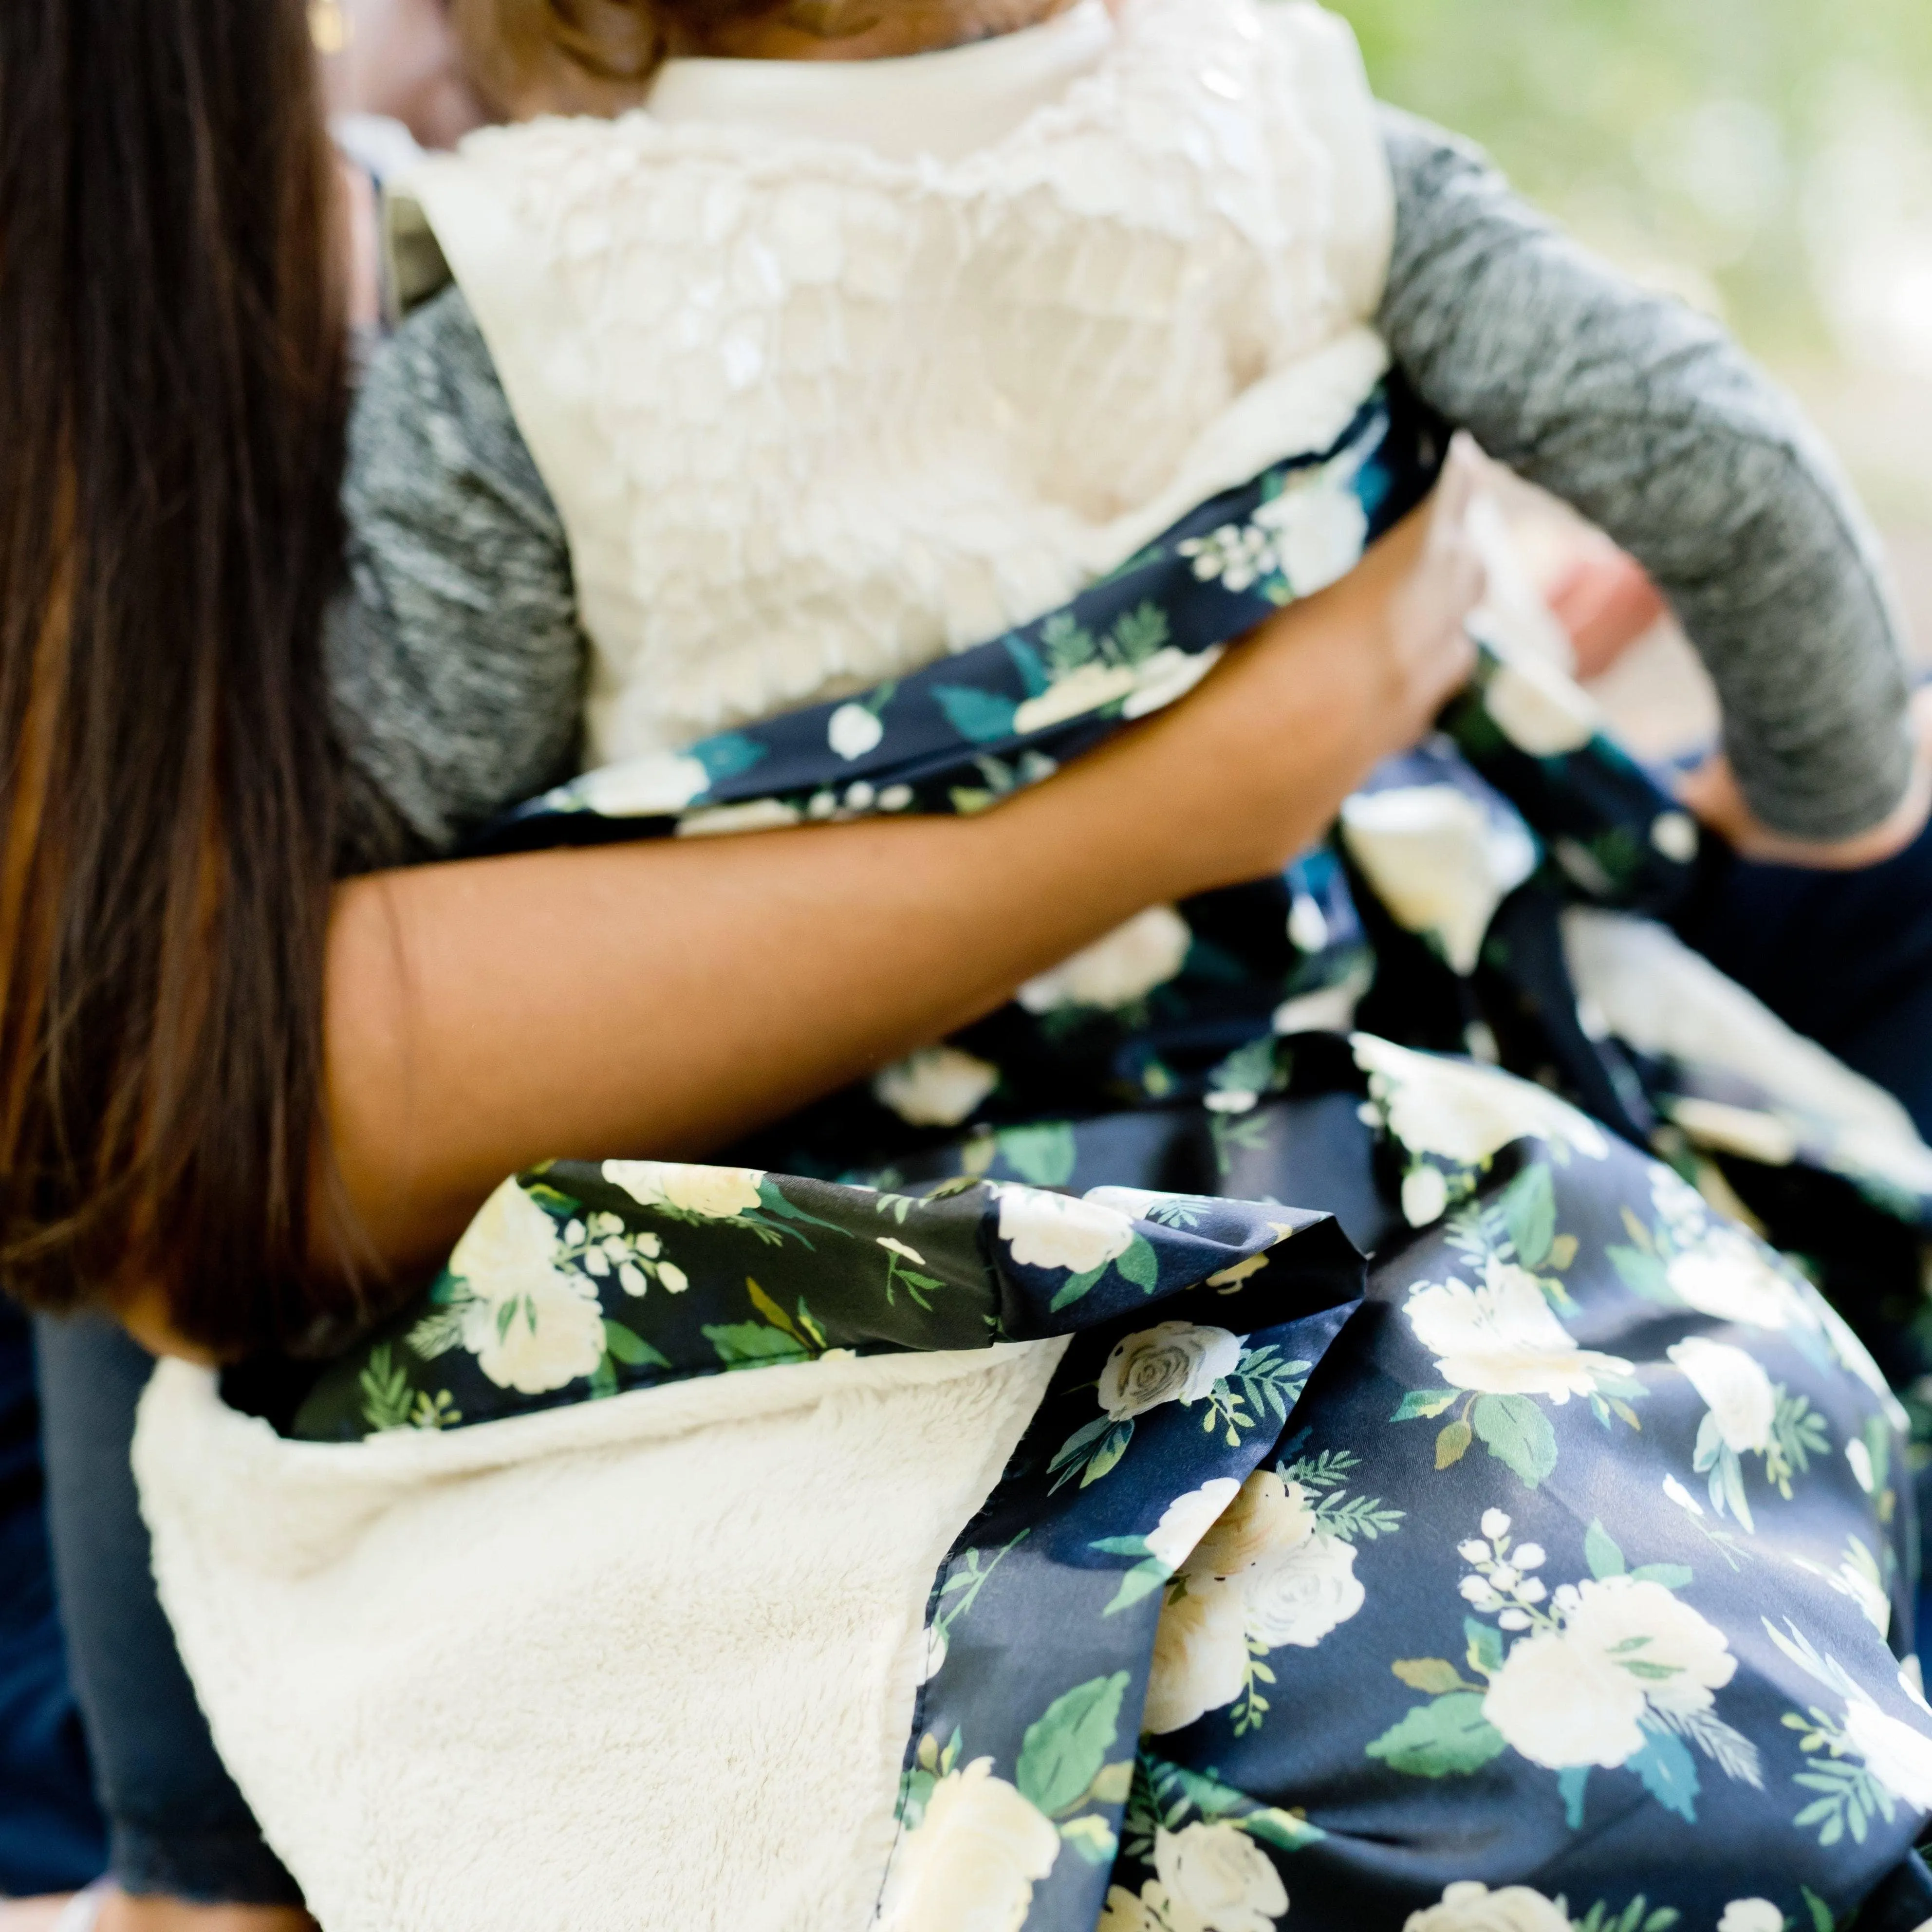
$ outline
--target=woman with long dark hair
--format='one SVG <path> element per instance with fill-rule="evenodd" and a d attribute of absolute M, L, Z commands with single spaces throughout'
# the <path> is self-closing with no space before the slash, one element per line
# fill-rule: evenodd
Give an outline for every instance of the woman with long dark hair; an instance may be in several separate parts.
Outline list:
<path fill-rule="evenodd" d="M 778 836 L 509 860 L 332 886 L 332 874 L 410 848 L 412 818 L 392 754 L 400 737 L 434 763 L 447 692 L 391 688 L 378 718 L 337 560 L 343 304 L 328 267 L 340 230 L 296 6 L 256 9 L 244 28 L 182 0 L 146 0 L 106 27 L 88 6 L 35 0 L 0 38 L 0 324 L 9 355 L 0 422 L 22 453 L 0 584 L 8 730 L 4 1030 L 0 1030 L 9 1285 L 46 1310 L 104 1307 L 166 1346 L 225 1358 L 252 1348 L 323 1353 L 368 1322 L 446 1246 L 500 1174 L 557 1152 L 705 1150 L 757 1128 L 1002 1004 L 1018 986 L 1143 908 L 1279 871 L 1382 753 L 1410 743 L 1468 666 L 1459 624 L 1472 585 L 1450 517 L 1399 529 L 1346 583 L 1297 607 L 1169 712 L 982 816 L 804 828 Z M 184 1682 L 110 1676 L 112 1648 L 82 1646 L 116 1834 L 115 1923 L 167 1923 L 169 1894 L 293 1911 L 290 1889 L 208 1752 L 146 1789 L 125 1747 L 140 1728 L 178 1744 L 195 1726 Z M 146 1365 L 96 1328 L 67 1320 L 45 1329 L 58 1485 L 128 1511 L 124 1416 Z M 556 774 L 537 762 L 485 770 L 504 804 Z M 67 1578 L 80 1616 L 111 1591 L 70 1555 Z M 472 688 L 470 764 L 484 766 L 500 749 Z M 46 157 L 58 156 L 61 194 L 32 206 Z"/>
<path fill-rule="evenodd" d="M 1454 620 L 1468 596 L 1469 567 L 1448 560 L 1438 622 L 1390 623 L 1384 614 L 1417 550 L 1411 530 L 1333 596 L 1290 614 L 1191 706 L 985 821 L 854 825 L 708 846 L 548 855 L 332 885 L 386 850 L 381 782 L 344 757 L 324 632 L 343 601 L 338 490 L 346 388 L 340 206 L 301 0 L 218 8 L 194 0 L 23 0 L 0 19 L 0 1261 L 10 1292 L 52 1315 L 106 1306 L 190 1347 L 304 1346 L 347 1331 L 450 1238 L 500 1172 L 562 1146 L 707 1146 L 942 1033 L 1178 885 L 1262 872 L 1312 836 L 1373 759 L 1413 735 L 1467 662 Z M 208 1923 L 293 1924 L 294 1894 L 212 1754 L 152 1604 L 77 1660 L 122 1886 L 102 1924 L 170 1925 L 227 1900 Z M 71 1617 L 87 1622 L 127 1603 L 124 1560 L 142 1562 L 124 1441 L 146 1358 L 87 1317 L 42 1325 L 56 1504 L 113 1537 L 65 1540 L 61 1573 Z M 512 1024 L 541 1008 L 562 1016 L 541 1071 L 515 1048 Z M 1321 748 L 1288 770 L 1274 751 L 1287 720 Z M 683 936 L 675 958 L 656 944 L 668 908 Z M 560 962 L 545 938 L 567 916 L 575 944 Z M 778 998 L 764 982 L 775 950 L 790 969 Z"/>

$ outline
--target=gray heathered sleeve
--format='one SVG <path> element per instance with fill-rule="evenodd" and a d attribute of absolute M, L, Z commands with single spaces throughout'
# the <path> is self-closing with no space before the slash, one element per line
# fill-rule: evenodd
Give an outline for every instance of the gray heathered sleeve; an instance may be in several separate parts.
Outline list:
<path fill-rule="evenodd" d="M 1720 329 L 1674 301 L 1644 292 L 1563 236 L 1525 205 L 1483 155 L 1426 123 L 1384 109 L 1384 136 L 1396 186 L 1394 255 L 1379 322 L 1396 359 L 1424 398 L 1512 470 L 1568 501 L 1640 559 L 1669 598 L 1718 687 L 1726 746 L 1746 796 L 1764 824 L 1788 836 L 1821 841 L 1848 838 L 1882 821 L 1904 796 L 1911 770 L 1902 630 L 1874 535 L 1833 460 L 1790 402 Z"/>
<path fill-rule="evenodd" d="M 345 490 L 350 590 L 332 610 L 326 640 L 337 721 L 349 768 L 344 806 L 345 861 L 352 866 L 393 863 L 443 854 L 500 811 L 540 791 L 574 770 L 586 662 L 563 527 L 513 418 L 483 340 L 460 292 L 452 288 L 413 313 L 374 358 L 352 417 Z"/>

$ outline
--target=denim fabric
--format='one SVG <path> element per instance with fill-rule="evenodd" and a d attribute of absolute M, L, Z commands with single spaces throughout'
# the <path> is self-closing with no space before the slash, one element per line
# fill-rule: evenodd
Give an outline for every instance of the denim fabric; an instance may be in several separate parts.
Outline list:
<path fill-rule="evenodd" d="M 106 1863 L 106 1828 L 93 1796 L 85 1739 L 69 1684 L 48 1548 L 31 1334 L 26 1320 L 10 1304 L 0 1299 L 0 1895 L 24 1896 L 74 1888 L 92 1880 Z"/>
<path fill-rule="evenodd" d="M 298 1888 L 262 1839 L 252 1815 L 218 1757 L 154 1591 L 146 1530 L 140 1516 L 129 1460 L 136 1403 L 152 1369 L 152 1360 L 107 1321 L 86 1318 L 38 1322 L 49 1505 L 56 1570 L 76 1694 L 93 1748 L 98 1790 L 110 1822 L 111 1870 L 124 1890 L 202 1901 L 266 1905 L 299 1902 Z"/>

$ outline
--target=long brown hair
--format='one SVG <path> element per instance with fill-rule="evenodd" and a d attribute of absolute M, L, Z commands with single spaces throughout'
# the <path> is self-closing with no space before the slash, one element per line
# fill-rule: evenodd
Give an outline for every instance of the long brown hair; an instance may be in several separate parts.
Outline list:
<path fill-rule="evenodd" d="M 302 0 L 5 0 L 0 5 L 0 1276 L 22 1300 L 57 1310 L 112 1296 L 137 1278 L 164 1287 L 180 1333 L 217 1350 L 300 1340 L 324 1308 L 305 1280 L 322 1084 L 321 986 L 332 854 L 333 770 L 320 627 L 338 565 L 344 342 L 333 243 L 336 190 Z"/>

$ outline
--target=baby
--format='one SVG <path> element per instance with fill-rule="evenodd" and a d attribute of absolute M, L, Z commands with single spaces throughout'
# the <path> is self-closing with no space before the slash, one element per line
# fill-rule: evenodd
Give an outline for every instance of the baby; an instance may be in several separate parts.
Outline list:
<path fill-rule="evenodd" d="M 351 828 L 370 859 L 446 850 L 496 812 L 568 775 L 886 681 L 1049 610 L 1216 490 L 1332 440 L 1392 360 L 1424 400 L 1510 467 L 1572 503 L 1642 561 L 1670 598 L 1718 684 L 1740 825 L 1829 858 L 1916 808 L 1903 652 L 1880 569 L 1858 511 L 1787 404 L 1714 326 L 1622 280 L 1532 215 L 1476 154 L 1372 100 L 1347 28 L 1313 6 L 1269 0 L 457 0 L 474 74 L 509 122 L 416 171 L 399 209 L 418 301 L 370 371 L 353 428 L 347 496 L 356 592 L 334 628 L 354 762 L 399 808 Z"/>

